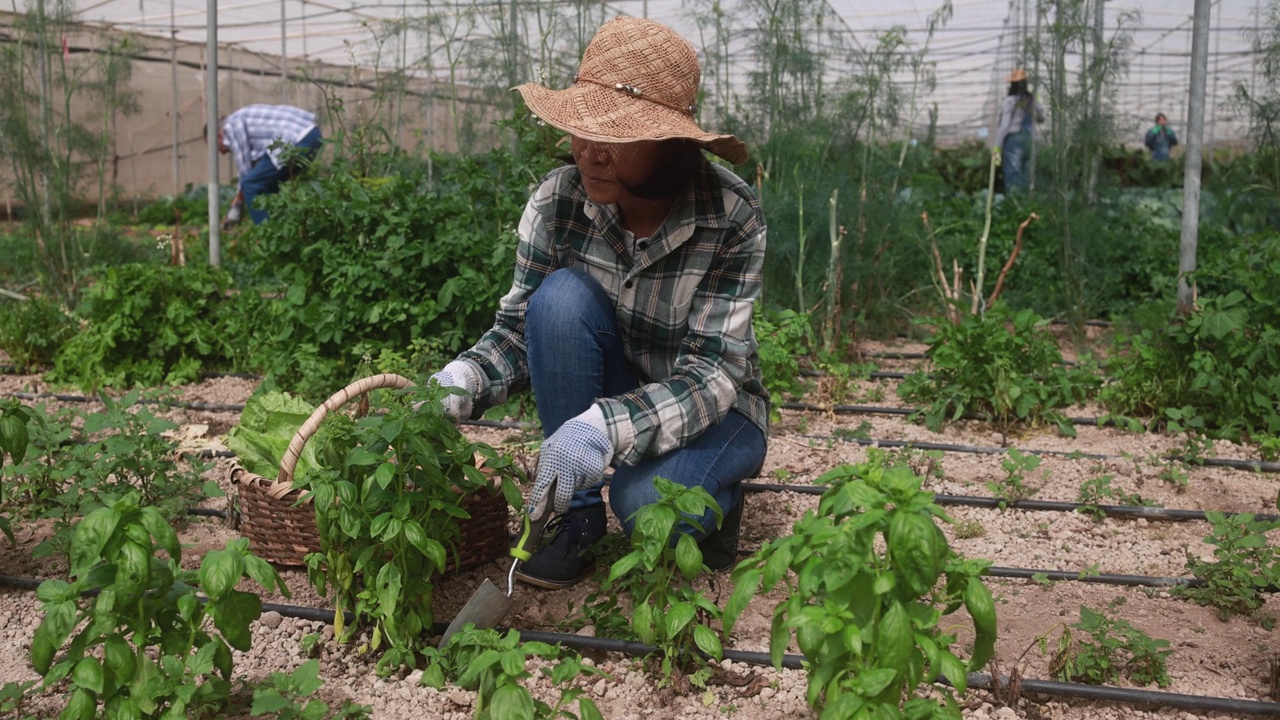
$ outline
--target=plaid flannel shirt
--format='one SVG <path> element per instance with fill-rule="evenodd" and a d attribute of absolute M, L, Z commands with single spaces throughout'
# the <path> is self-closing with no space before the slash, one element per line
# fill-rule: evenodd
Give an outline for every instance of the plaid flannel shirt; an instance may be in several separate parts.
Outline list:
<path fill-rule="evenodd" d="M 243 107 L 227 116 L 223 123 L 224 141 L 230 150 L 239 175 L 242 179 L 265 154 L 278 169 L 282 164 L 280 157 L 281 149 L 269 149 L 278 139 L 292 145 L 303 139 L 316 125 L 315 114 L 292 106 L 256 104 Z"/>
<path fill-rule="evenodd" d="M 643 386 L 627 394 L 599 400 L 615 450 L 614 460 L 630 464 L 686 445 L 736 407 L 767 433 L 769 397 L 762 380 L 751 317 L 761 290 L 766 231 L 760 204 L 745 181 L 718 165 L 705 163 L 659 229 L 645 242 L 637 243 L 635 257 L 628 253 L 616 207 L 590 203 L 582 186 L 578 169 L 571 166 L 552 171 L 532 194 L 521 219 L 514 284 L 501 301 L 495 324 L 461 359 L 474 363 L 482 381 L 475 405 L 477 413 L 529 385 L 524 327 L 528 298 L 552 271 L 577 266 L 599 281 L 614 303 L 624 351 Z"/>

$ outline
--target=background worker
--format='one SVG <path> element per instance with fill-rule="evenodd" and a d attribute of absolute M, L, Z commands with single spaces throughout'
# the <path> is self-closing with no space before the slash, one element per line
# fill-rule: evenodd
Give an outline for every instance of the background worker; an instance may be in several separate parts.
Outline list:
<path fill-rule="evenodd" d="M 225 230 L 238 224 L 246 207 L 254 223 L 259 224 L 267 220 L 268 212 L 254 206 L 254 199 L 259 195 L 277 192 L 281 182 L 292 179 L 314 156 L 321 146 L 322 136 L 314 113 L 293 106 L 256 104 L 241 108 L 225 118 L 217 129 L 218 152 L 232 154 L 239 179 L 239 189 L 221 225 Z M 291 145 L 301 152 L 289 153 L 289 158 L 283 157 Z"/>
<path fill-rule="evenodd" d="M 1034 124 L 1044 121 L 1044 109 L 1029 90 L 1025 70 L 1015 69 L 1009 78 L 1010 86 L 1002 107 L 999 126 L 994 138 L 995 147 L 1001 154 L 1005 193 L 1024 191 L 1030 186 L 1030 161 Z"/>
<path fill-rule="evenodd" d="M 1158 113 L 1155 117 L 1155 125 L 1148 130 L 1145 136 L 1144 143 L 1151 152 L 1152 159 L 1158 161 L 1166 161 L 1170 159 L 1171 148 L 1177 145 L 1178 141 L 1173 130 L 1167 126 L 1167 119 L 1164 113 Z"/>

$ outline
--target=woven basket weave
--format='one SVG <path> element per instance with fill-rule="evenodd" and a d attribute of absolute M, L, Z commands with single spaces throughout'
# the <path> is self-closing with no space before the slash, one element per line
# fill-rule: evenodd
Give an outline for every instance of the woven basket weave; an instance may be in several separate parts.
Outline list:
<path fill-rule="evenodd" d="M 282 459 L 280 472 L 275 479 L 269 479 L 238 466 L 232 467 L 230 480 L 238 489 L 242 534 L 249 539 L 255 554 L 277 565 L 301 566 L 307 554 L 321 550 L 314 511 L 311 501 L 300 502 L 302 491 L 292 489 L 293 475 L 305 444 L 313 436 L 329 413 L 375 389 L 404 389 L 414 384 L 409 379 L 393 374 L 381 374 L 359 380 L 337 392 L 318 407 L 294 435 Z M 508 504 L 496 481 L 490 491 L 471 494 L 462 499 L 461 506 L 472 517 L 458 521 L 460 532 L 457 556 L 450 556 L 445 573 L 465 570 L 507 553 L 509 541 L 507 532 Z"/>

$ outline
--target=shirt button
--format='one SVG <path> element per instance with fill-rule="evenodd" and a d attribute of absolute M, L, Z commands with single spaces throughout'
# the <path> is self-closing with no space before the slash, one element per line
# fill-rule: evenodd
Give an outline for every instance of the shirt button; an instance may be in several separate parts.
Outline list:
<path fill-rule="evenodd" d="M 628 280 L 624 282 L 624 287 L 628 289 L 632 288 L 634 284 L 634 280 Z"/>
<path fill-rule="evenodd" d="M 638 249 L 643 250 L 647 248 L 649 243 L 646 241 L 641 241 L 637 243 L 637 245 Z"/>

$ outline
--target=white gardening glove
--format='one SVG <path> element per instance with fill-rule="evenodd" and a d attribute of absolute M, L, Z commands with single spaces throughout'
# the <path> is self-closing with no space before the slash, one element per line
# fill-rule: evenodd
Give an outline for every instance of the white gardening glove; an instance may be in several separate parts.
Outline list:
<path fill-rule="evenodd" d="M 554 497 L 549 499 L 554 510 L 558 515 L 568 511 L 573 494 L 577 490 L 591 487 L 600 481 L 613 458 L 614 450 L 600 406 L 593 404 L 587 411 L 567 421 L 549 438 L 543 442 L 537 463 L 535 483 L 528 502 L 528 510 L 532 521 L 540 519 L 548 503 L 548 492 L 555 485 Z"/>
<path fill-rule="evenodd" d="M 226 216 L 221 225 L 222 230 L 228 230 L 239 224 L 242 218 L 243 208 L 243 202 L 237 200 L 232 203 L 228 209 Z"/>
<path fill-rule="evenodd" d="M 455 360 L 449 363 L 441 370 L 432 375 L 430 379 L 436 381 L 441 387 L 455 387 L 466 391 L 466 395 L 451 394 L 441 399 L 445 411 L 455 422 L 461 420 L 470 418 L 473 410 L 473 400 L 480 388 L 479 378 L 471 365 L 463 361 Z"/>

